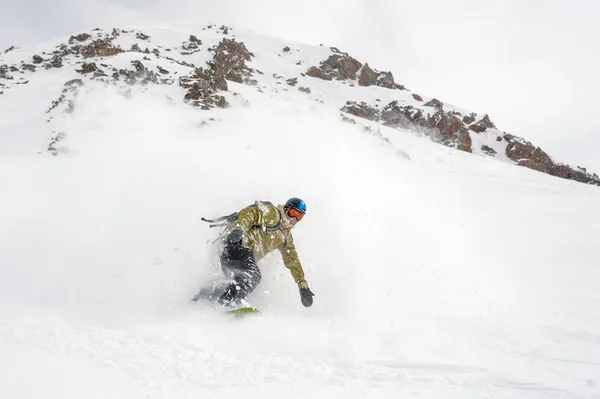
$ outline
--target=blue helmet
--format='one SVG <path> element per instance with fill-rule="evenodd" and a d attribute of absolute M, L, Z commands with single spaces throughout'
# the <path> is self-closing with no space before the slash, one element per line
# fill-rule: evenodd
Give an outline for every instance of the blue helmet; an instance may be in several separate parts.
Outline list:
<path fill-rule="evenodd" d="M 287 212 L 290 208 L 293 208 L 304 214 L 306 213 L 306 205 L 304 201 L 298 198 L 294 197 L 287 200 L 284 206 L 284 208 Z"/>

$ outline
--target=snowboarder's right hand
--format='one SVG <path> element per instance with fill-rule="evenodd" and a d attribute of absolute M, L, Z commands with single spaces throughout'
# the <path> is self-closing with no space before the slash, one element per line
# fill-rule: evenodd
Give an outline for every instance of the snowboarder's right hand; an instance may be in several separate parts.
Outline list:
<path fill-rule="evenodd" d="M 242 245 L 243 232 L 239 229 L 233 229 L 229 234 L 226 239 L 227 243 L 230 245 Z"/>
<path fill-rule="evenodd" d="M 312 298 L 314 295 L 311 290 L 307 287 L 305 288 L 299 288 L 300 292 L 301 301 L 303 305 L 303 306 L 308 307 L 312 306 L 313 302 L 313 298 Z"/>

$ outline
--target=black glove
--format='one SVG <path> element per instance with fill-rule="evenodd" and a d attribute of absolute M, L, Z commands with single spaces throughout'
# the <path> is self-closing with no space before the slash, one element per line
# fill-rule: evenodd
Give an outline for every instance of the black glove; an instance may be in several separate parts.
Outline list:
<path fill-rule="evenodd" d="M 313 297 L 314 295 L 311 290 L 307 287 L 307 288 L 299 288 L 301 300 L 303 306 L 308 307 L 312 306 L 313 302 Z"/>
<path fill-rule="evenodd" d="M 239 229 L 233 229 L 229 234 L 226 239 L 227 243 L 230 245 L 242 245 L 243 232 Z"/>

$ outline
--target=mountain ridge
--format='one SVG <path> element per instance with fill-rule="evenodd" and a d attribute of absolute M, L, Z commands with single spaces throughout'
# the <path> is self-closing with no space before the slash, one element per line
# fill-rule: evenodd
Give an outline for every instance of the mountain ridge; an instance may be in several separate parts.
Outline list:
<path fill-rule="evenodd" d="M 73 67 L 73 71 L 56 99 L 48 105 L 49 121 L 75 110 L 77 93 L 92 81 L 119 87 L 126 96 L 132 87 L 179 86 L 183 96 L 171 100 L 184 102 L 204 110 L 251 105 L 239 94 L 229 88 L 228 81 L 253 86 L 259 91 L 270 95 L 289 90 L 298 90 L 314 101 L 331 103 L 340 110 L 342 120 L 356 123 L 356 118 L 365 119 L 385 126 L 413 131 L 443 145 L 477 155 L 486 156 L 562 178 L 600 186 L 600 177 L 581 166 L 574 167 L 557 161 L 543 150 L 525 139 L 498 129 L 489 116 L 465 110 L 410 90 L 396 81 L 392 72 L 378 70 L 333 47 L 304 45 L 269 37 L 267 49 L 255 39 L 263 36 L 220 25 L 180 25 L 177 37 L 171 33 L 163 36 L 164 28 L 113 29 L 109 31 L 98 28 L 44 43 L 51 48 L 18 49 L 12 46 L 0 54 L 0 95 L 8 96 L 21 85 L 27 85 L 37 71 Z M 61 152 L 59 143 L 68 140 L 69 132 L 54 129 L 47 141 L 47 150 L 55 156 Z"/>

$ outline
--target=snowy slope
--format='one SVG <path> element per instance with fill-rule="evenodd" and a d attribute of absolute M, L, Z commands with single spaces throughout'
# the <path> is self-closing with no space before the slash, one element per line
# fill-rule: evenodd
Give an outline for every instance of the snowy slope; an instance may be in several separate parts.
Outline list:
<path fill-rule="evenodd" d="M 150 38 L 138 39 L 134 31 L 115 38 L 122 48 L 147 41 L 150 54 L 139 53 L 139 60 L 174 84 L 108 85 L 74 71 L 85 61 L 66 55 L 63 67 L 14 74 L 11 84 L 23 77 L 30 83 L 9 86 L 0 97 L 0 221 L 0 396 L 14 398 L 55 397 L 173 398 L 290 397 L 563 398 L 600 398 L 600 297 L 598 290 L 599 189 L 442 146 L 407 131 L 392 129 L 366 121 L 344 123 L 338 110 L 351 92 L 375 98 L 392 91 L 300 77 L 295 87 L 284 82 L 327 57 L 328 51 L 246 34 L 243 41 L 255 54 L 251 67 L 263 72 L 256 86 L 229 81 L 228 108 L 203 111 L 182 102 L 186 90 L 174 82 L 193 68 L 162 57 L 172 47 L 170 59 L 198 64 L 208 59 L 204 51 L 185 56 L 174 50 L 195 33 L 206 48 L 217 44 L 223 33 L 189 26 L 167 26 L 140 30 Z M 214 311 L 187 302 L 201 284 L 220 274 L 211 243 L 217 234 L 199 219 L 223 215 L 260 198 L 281 202 L 291 196 L 304 197 L 310 210 L 295 231 L 295 239 L 316 303 L 311 309 L 302 308 L 295 284 L 276 253 L 261 263 L 263 281 L 249 299 L 266 312 L 262 317 L 235 322 Z M 3 55 L 1 63 L 19 65 L 21 59 L 49 50 L 69 40 L 62 38 L 33 49 L 17 49 Z M 127 52 L 103 59 L 103 71 L 130 69 L 137 54 Z M 65 100 L 46 114 L 69 80 L 82 79 L 81 90 L 66 91 Z M 57 132 L 65 132 L 53 157 L 46 149 Z M 300 92 L 298 87 L 310 87 L 311 93 Z"/>

